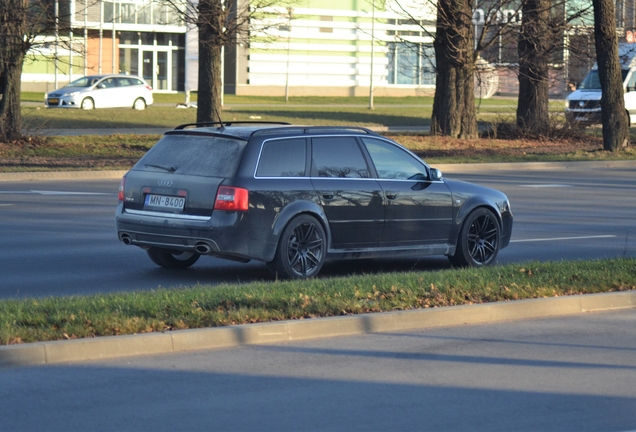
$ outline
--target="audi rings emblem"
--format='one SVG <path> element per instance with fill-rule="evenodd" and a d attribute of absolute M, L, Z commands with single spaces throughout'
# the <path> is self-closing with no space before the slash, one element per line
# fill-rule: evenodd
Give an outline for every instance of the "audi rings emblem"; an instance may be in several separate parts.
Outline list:
<path fill-rule="evenodd" d="M 158 183 L 159 186 L 167 187 L 172 186 L 173 182 L 170 180 L 159 180 Z"/>

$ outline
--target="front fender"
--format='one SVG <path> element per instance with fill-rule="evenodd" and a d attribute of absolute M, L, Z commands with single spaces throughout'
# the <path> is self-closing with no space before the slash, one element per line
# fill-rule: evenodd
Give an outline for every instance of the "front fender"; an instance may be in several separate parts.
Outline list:
<path fill-rule="evenodd" d="M 453 226 L 450 239 L 456 244 L 461 229 L 464 222 L 470 213 L 479 208 L 486 208 L 492 211 L 495 215 L 498 221 L 503 236 L 504 227 L 503 223 L 503 219 L 500 207 L 503 207 L 503 203 L 497 203 L 485 197 L 476 195 L 468 197 L 462 197 L 457 193 L 457 197 L 454 193 L 453 202 L 460 202 L 459 206 L 456 210 Z"/>

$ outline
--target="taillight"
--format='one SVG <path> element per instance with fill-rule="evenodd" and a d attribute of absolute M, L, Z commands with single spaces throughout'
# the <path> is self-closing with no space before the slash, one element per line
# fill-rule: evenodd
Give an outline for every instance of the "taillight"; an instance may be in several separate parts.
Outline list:
<path fill-rule="evenodd" d="M 249 193 L 247 189 L 227 186 L 221 186 L 218 190 L 214 206 L 214 210 L 239 211 L 247 211 L 249 202 Z"/>
<path fill-rule="evenodd" d="M 152 87 L 149 85 L 144 86 L 150 91 L 152 91 Z"/>
<path fill-rule="evenodd" d="M 125 191 L 125 175 L 121 180 L 118 192 L 118 200 L 123 202 L 124 201 Z"/>

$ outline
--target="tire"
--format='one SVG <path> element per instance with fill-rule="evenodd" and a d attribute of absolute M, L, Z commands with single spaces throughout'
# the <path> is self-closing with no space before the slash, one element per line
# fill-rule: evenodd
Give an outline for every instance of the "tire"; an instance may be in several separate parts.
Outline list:
<path fill-rule="evenodd" d="M 133 105 L 133 109 L 138 110 L 145 110 L 146 108 L 146 103 L 144 99 L 142 98 L 138 98 L 134 101 Z"/>
<path fill-rule="evenodd" d="M 84 110 L 91 110 L 95 108 L 95 105 L 93 99 L 89 97 L 86 98 L 81 101 L 81 108 Z"/>
<path fill-rule="evenodd" d="M 276 276 L 286 279 L 307 279 L 317 275 L 325 261 L 327 246 L 327 237 L 321 224 L 314 217 L 307 215 L 300 215 L 291 220 L 281 235 L 275 256 L 273 261 L 267 264 L 269 270 Z"/>
<path fill-rule="evenodd" d="M 475 210 L 468 215 L 460 231 L 457 244 L 455 255 L 448 257 L 453 265 L 465 267 L 479 267 L 493 264 L 496 260 L 500 247 L 501 229 L 497 218 L 491 211 L 484 208 L 480 208 Z"/>
<path fill-rule="evenodd" d="M 200 257 L 199 253 L 174 251 L 156 248 L 151 248 L 147 250 L 148 255 L 153 262 L 159 266 L 171 269 L 185 269 L 195 264 Z"/>

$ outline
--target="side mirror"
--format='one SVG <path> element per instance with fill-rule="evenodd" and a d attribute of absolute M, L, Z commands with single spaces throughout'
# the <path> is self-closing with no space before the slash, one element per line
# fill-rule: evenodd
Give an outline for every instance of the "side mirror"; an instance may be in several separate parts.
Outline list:
<path fill-rule="evenodd" d="M 430 172 L 431 180 L 438 181 L 442 179 L 442 172 L 439 170 L 434 168 L 430 168 Z"/>

